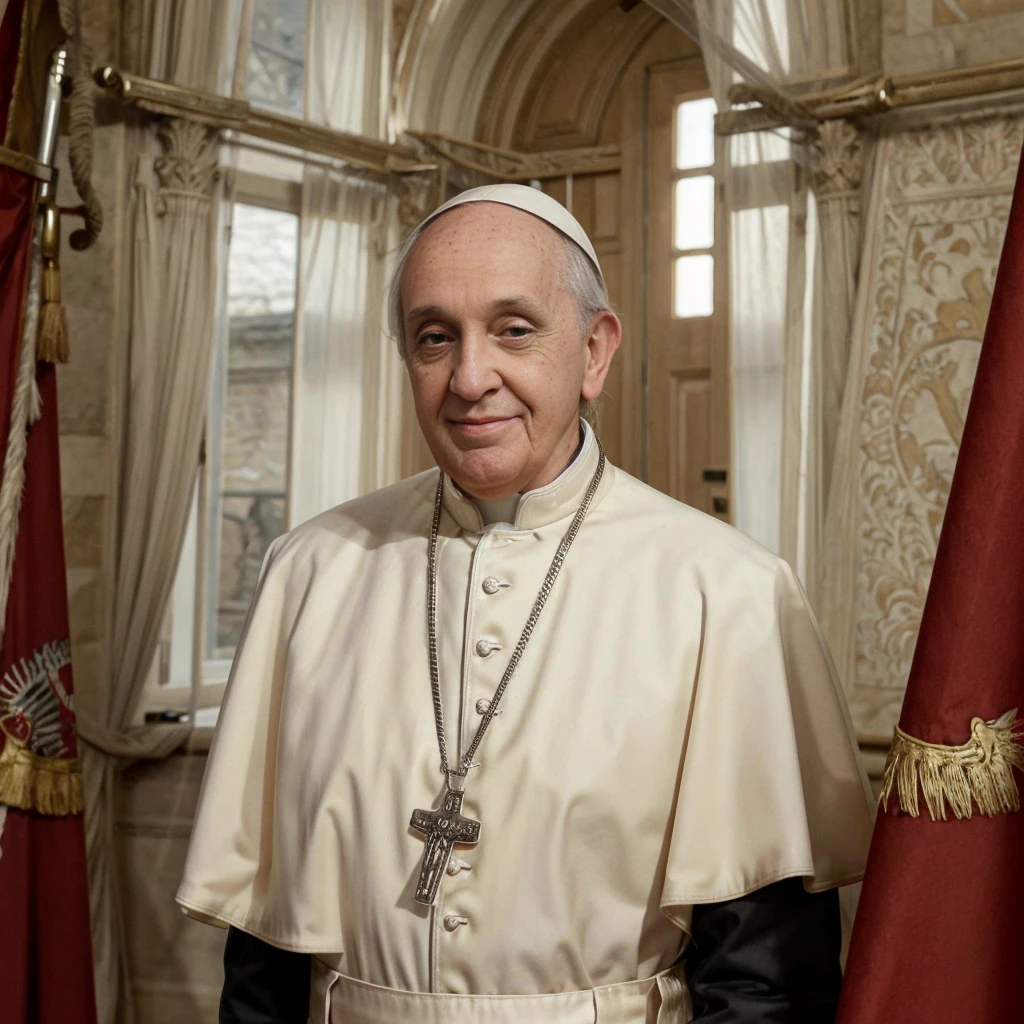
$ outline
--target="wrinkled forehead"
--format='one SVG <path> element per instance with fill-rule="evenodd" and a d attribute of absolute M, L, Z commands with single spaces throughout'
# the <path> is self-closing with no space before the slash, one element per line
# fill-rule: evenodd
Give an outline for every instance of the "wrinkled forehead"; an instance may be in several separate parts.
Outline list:
<path fill-rule="evenodd" d="M 529 276 L 549 281 L 560 275 L 566 244 L 565 236 L 541 218 L 516 208 L 492 202 L 474 202 L 451 208 L 422 226 L 409 251 L 402 277 L 403 291 L 411 277 L 433 276 L 437 274 L 475 277 L 484 272 L 492 279 Z"/>

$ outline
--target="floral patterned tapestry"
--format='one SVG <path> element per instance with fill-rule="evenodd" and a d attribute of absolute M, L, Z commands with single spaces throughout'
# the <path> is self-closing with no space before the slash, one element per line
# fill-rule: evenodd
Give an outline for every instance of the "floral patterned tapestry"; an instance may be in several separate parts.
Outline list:
<path fill-rule="evenodd" d="M 862 354 L 859 368 L 851 367 L 860 382 L 859 430 L 854 435 L 859 472 L 859 522 L 849 539 L 856 545 L 856 596 L 852 606 L 852 677 L 847 663 L 847 688 L 857 729 L 863 738 L 888 737 L 898 717 L 916 639 L 982 341 L 1024 130 L 1024 119 L 1018 116 L 996 117 L 903 132 L 882 142 L 888 149 L 875 201 L 883 204 L 871 252 L 865 252 L 860 266 L 871 269 L 861 301 L 868 305 L 854 349 Z"/>

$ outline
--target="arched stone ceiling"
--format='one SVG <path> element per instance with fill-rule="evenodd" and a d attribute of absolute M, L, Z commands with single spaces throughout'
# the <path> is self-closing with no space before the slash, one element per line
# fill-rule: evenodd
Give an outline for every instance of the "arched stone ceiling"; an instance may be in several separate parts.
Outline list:
<path fill-rule="evenodd" d="M 664 20 L 646 4 L 623 14 L 616 0 L 397 0 L 399 17 L 405 26 L 396 61 L 395 127 L 440 132 L 508 147 L 524 144 L 517 135 L 517 126 L 539 116 L 544 101 L 544 83 L 561 74 L 574 76 L 574 97 L 565 110 L 564 129 L 550 138 L 551 146 L 593 144 L 606 101 L 630 56 Z M 564 68 L 560 56 L 572 49 L 582 56 L 572 68 Z M 527 145 L 544 147 L 539 137 Z M 581 55 L 590 40 L 592 54 Z"/>
<path fill-rule="evenodd" d="M 552 149 L 596 145 L 599 141 L 599 129 L 613 92 L 630 59 L 659 28 L 676 33 L 659 14 L 645 4 L 623 13 L 617 0 L 586 0 L 573 4 L 550 0 L 539 0 L 509 40 L 494 67 L 478 113 L 475 137 L 491 144 L 517 149 Z M 699 51 L 680 34 L 680 56 Z"/>
<path fill-rule="evenodd" d="M 508 38 L 533 5 L 526 0 L 415 0 L 408 18 L 396 61 L 394 113 L 397 131 L 406 128 L 442 132 L 461 137 L 472 137 L 481 95 L 489 79 L 491 71 Z"/>

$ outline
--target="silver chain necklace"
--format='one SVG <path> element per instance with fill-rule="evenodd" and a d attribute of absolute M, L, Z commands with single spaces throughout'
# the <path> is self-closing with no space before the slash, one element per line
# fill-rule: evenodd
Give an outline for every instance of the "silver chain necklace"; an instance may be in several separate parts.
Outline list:
<path fill-rule="evenodd" d="M 526 648 L 569 550 L 587 514 L 604 472 L 606 461 L 602 446 L 595 436 L 599 457 L 597 468 L 579 507 L 555 554 L 510 660 L 472 741 L 455 770 L 449 766 L 439 675 L 436 632 L 437 544 L 443 504 L 444 474 L 440 474 L 436 494 L 428 548 L 427 599 L 428 642 L 431 688 L 441 770 L 447 781 L 446 793 L 438 810 L 414 810 L 410 824 L 412 828 L 424 834 L 426 840 L 419 880 L 415 893 L 417 902 L 432 905 L 455 844 L 473 845 L 480 840 L 480 823 L 461 815 L 466 778 L 477 751 Z"/>

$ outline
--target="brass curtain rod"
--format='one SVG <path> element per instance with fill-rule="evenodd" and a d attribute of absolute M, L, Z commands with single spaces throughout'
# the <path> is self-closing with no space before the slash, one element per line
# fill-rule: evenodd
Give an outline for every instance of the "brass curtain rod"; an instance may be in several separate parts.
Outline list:
<path fill-rule="evenodd" d="M 436 163 L 427 163 L 415 149 L 325 127 L 254 107 L 247 102 L 130 74 L 110 65 L 98 68 L 93 75 L 98 84 L 120 102 L 154 114 L 183 118 L 309 152 L 379 173 L 413 174 L 436 170 Z M 412 136 L 456 164 L 496 177 L 523 181 L 619 169 L 622 157 L 617 146 L 599 146 L 528 153 L 522 153 L 439 134 L 408 132 Z M 468 149 L 473 156 L 462 155 L 457 149 Z"/>
<path fill-rule="evenodd" d="M 525 181 L 566 177 L 571 175 L 601 173 L 619 170 L 621 166 L 621 149 L 613 144 L 544 151 L 524 152 L 505 149 L 482 142 L 457 138 L 449 135 L 408 130 L 407 134 L 423 143 L 453 164 L 494 177 L 510 181 Z M 470 151 L 471 155 L 460 154 L 459 149 Z"/>
<path fill-rule="evenodd" d="M 217 128 L 230 130 L 307 151 L 379 173 L 413 173 L 434 168 L 425 164 L 413 149 L 355 134 L 336 130 L 284 115 L 255 108 L 246 101 L 219 96 L 127 73 L 113 66 L 102 66 L 94 72 L 95 81 L 118 101 L 152 113 L 191 120 Z"/>
<path fill-rule="evenodd" d="M 1016 58 L 972 66 L 896 77 L 880 75 L 837 90 L 792 96 L 793 104 L 800 114 L 792 120 L 781 113 L 773 99 L 779 94 L 744 83 L 741 87 L 744 98 L 763 103 L 760 107 L 724 112 L 716 116 L 716 133 L 726 135 L 783 127 L 796 120 L 802 123 L 807 119 L 818 121 L 875 115 L 898 109 L 943 101 L 1024 89 L 1024 59 Z M 785 106 L 788 96 L 779 104 Z"/>
<path fill-rule="evenodd" d="M 118 101 L 152 113 L 184 118 L 293 147 L 380 173 L 416 173 L 435 169 L 410 147 L 331 129 L 302 120 L 252 107 L 249 103 L 138 76 L 108 65 L 96 70 L 95 81 Z M 955 69 L 895 77 L 880 75 L 837 90 L 806 94 L 780 100 L 778 92 L 743 83 L 744 98 L 760 102 L 761 106 L 717 114 L 716 133 L 726 135 L 836 119 L 874 115 L 901 108 L 1024 88 L 1024 57 Z M 586 147 L 541 153 L 522 153 L 434 133 L 409 133 L 450 160 L 489 174 L 525 180 L 617 170 L 621 157 L 616 147 Z M 453 151 L 457 147 L 475 150 L 478 158 L 467 158 Z M 791 104 L 793 113 L 779 109 Z"/>

